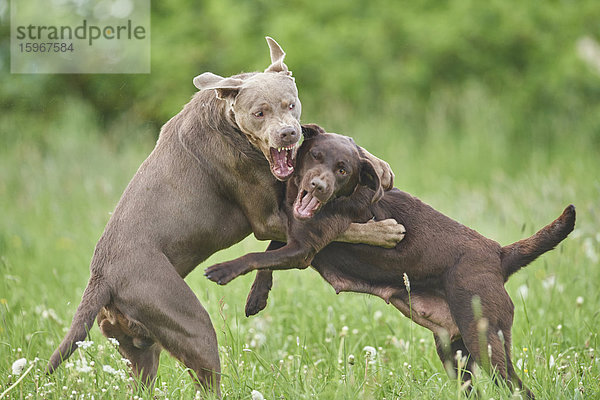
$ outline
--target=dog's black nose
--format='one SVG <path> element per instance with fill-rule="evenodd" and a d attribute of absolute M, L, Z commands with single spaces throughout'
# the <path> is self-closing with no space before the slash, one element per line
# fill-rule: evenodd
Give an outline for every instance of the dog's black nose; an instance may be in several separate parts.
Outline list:
<path fill-rule="evenodd" d="M 297 140 L 299 133 L 291 126 L 289 126 L 282 129 L 279 134 L 281 140 L 289 141 L 292 140 Z"/>
<path fill-rule="evenodd" d="M 318 177 L 316 177 L 312 179 L 310 183 L 311 185 L 314 189 L 315 190 L 322 193 L 325 191 L 325 182 L 321 179 Z"/>

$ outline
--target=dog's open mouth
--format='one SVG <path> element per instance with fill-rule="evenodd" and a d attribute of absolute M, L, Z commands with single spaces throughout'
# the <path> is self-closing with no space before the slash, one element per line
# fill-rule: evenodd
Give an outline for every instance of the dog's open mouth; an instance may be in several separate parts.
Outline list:
<path fill-rule="evenodd" d="M 271 162 L 271 170 L 274 176 L 279 180 L 284 181 L 290 177 L 294 171 L 294 165 L 297 145 L 295 144 L 287 147 L 270 148 Z"/>
<path fill-rule="evenodd" d="M 311 193 L 301 189 L 299 189 L 298 195 L 294 203 L 293 208 L 294 217 L 300 220 L 309 219 L 313 217 L 323 204 Z"/>

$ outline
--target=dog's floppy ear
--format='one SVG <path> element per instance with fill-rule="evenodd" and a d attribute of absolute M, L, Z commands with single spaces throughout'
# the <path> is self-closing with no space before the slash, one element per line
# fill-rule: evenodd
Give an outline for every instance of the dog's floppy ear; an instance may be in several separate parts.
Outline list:
<path fill-rule="evenodd" d="M 292 75 L 291 71 L 289 71 L 287 65 L 283 61 L 286 54 L 276 41 L 272 38 L 267 36 L 266 39 L 270 49 L 271 65 L 263 72 L 283 72 L 288 75 Z"/>
<path fill-rule="evenodd" d="M 378 176 L 373 165 L 369 160 L 365 158 L 361 158 L 360 172 L 359 179 L 359 184 L 363 185 L 370 188 L 375 192 L 371 200 L 371 203 L 374 203 L 378 201 L 383 197 L 384 193 L 379 176 Z"/>
<path fill-rule="evenodd" d="M 219 98 L 234 97 L 237 95 L 244 82 L 240 79 L 234 78 L 225 78 L 209 72 L 196 76 L 193 80 L 194 85 L 200 90 L 216 90 Z"/>
<path fill-rule="evenodd" d="M 300 127 L 302 128 L 302 133 L 305 139 L 309 139 L 321 134 L 325 133 L 325 131 L 323 128 L 316 124 L 304 124 Z"/>

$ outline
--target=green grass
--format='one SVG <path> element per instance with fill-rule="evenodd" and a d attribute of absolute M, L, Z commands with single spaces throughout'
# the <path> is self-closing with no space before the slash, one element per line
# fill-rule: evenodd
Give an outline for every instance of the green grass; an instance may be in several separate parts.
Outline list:
<path fill-rule="evenodd" d="M 390 162 L 396 174 L 396 185 L 416 195 L 443 212 L 505 245 L 528 235 L 558 216 L 566 204 L 575 203 L 578 214 L 576 231 L 557 248 L 514 276 L 506 286 L 515 304 L 516 315 L 513 330 L 513 358 L 523 379 L 541 399 L 597 398 L 600 394 L 599 317 L 600 191 L 600 156 L 585 136 L 572 135 L 561 143 L 530 142 L 506 143 L 502 127 L 492 123 L 493 116 L 474 109 L 460 135 L 447 130 L 439 113 L 429 116 L 431 129 L 419 135 L 387 122 L 346 123 L 341 120 L 321 121 L 327 128 L 355 136 L 358 142 Z M 90 347 L 76 352 L 52 377 L 43 375 L 44 365 L 67 329 L 88 278 L 88 265 L 95 245 L 125 185 L 154 145 L 154 132 L 131 126 L 101 136 L 89 111 L 77 104 L 67 104 L 64 113 L 48 126 L 37 122 L 37 118 L 0 117 L 1 147 L 0 156 L 0 394 L 19 378 L 11 375 L 11 364 L 23 356 L 33 368 L 6 398 L 130 398 L 135 395 L 151 399 L 150 393 L 134 393 L 123 362 L 114 347 L 93 327 Z M 227 398 L 251 399 L 251 390 L 258 390 L 268 399 L 331 399 L 464 398 L 458 382 L 448 379 L 436 355 L 431 333 L 416 325 L 376 297 L 347 293 L 338 295 L 312 270 L 277 273 L 267 309 L 249 320 L 243 314 L 245 299 L 253 277 L 247 275 L 222 288 L 204 279 L 201 270 L 215 261 L 230 259 L 252 250 L 264 249 L 267 245 L 250 238 L 212 257 L 186 279 L 210 314 L 218 335 L 223 370 L 222 389 Z M 163 353 L 154 397 L 160 399 L 190 399 L 197 393 L 185 369 L 168 355 Z M 484 399 L 510 397 L 508 389 L 496 387 L 486 373 L 480 373 L 474 384 Z M 364 346 L 378 349 L 374 362 L 366 363 Z"/>

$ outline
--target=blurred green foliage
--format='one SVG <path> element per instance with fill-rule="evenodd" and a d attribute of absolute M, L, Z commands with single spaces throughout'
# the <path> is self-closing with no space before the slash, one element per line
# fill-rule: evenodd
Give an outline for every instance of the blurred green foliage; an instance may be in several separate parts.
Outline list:
<path fill-rule="evenodd" d="M 155 129 L 174 115 L 194 92 L 192 77 L 206 71 L 228 76 L 243 71 L 264 69 L 270 63 L 264 35 L 274 36 L 288 53 L 287 62 L 297 80 L 304 106 L 304 120 L 334 125 L 329 129 L 347 128 L 357 121 L 384 121 L 402 134 L 426 136 L 442 129 L 446 134 L 459 136 L 470 127 L 472 115 L 480 112 L 473 104 L 486 110 L 491 130 L 497 124 L 508 140 L 527 147 L 547 146 L 575 135 L 584 136 L 587 145 L 600 145 L 600 72 L 578 56 L 577 45 L 582 38 L 600 39 L 600 4 L 597 0 L 528 2 L 494 0 L 483 2 L 474 0 L 448 1 L 334 1 L 300 0 L 292 2 L 221 0 L 163 0 L 152 2 L 152 73 L 148 75 L 13 75 L 2 79 L 0 98 L 4 119 L 20 114 L 49 121 L 71 101 L 84 102 L 104 133 L 110 133 L 115 123 L 151 124 Z M 9 73 L 8 9 L 3 16 L 0 49 L 2 75 Z"/>

